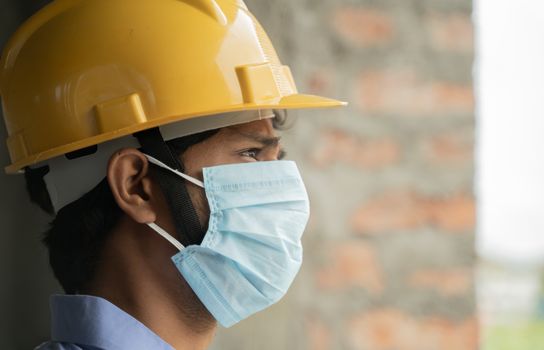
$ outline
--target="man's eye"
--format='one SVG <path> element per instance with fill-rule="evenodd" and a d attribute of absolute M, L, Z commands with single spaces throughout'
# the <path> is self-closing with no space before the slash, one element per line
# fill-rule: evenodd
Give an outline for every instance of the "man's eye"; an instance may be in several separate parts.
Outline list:
<path fill-rule="evenodd" d="M 250 158 L 257 159 L 258 155 L 259 155 L 260 149 L 250 149 L 248 150 L 247 150 L 240 152 L 240 155 L 244 157 L 248 157 Z"/>

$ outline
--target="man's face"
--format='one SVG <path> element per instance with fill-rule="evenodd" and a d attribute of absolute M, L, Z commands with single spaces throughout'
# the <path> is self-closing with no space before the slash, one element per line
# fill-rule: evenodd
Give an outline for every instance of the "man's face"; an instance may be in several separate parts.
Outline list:
<path fill-rule="evenodd" d="M 200 143 L 193 145 L 184 152 L 181 158 L 184 165 L 186 175 L 203 180 L 202 168 L 225 164 L 280 160 L 286 155 L 280 144 L 280 139 L 277 135 L 270 119 L 266 119 L 220 129 L 218 133 Z M 200 221 L 202 227 L 207 227 L 209 216 L 209 209 L 203 189 L 187 182 L 187 187 Z M 172 221 L 168 220 L 164 228 L 169 232 L 175 232 Z M 165 205 L 162 211 L 168 210 Z"/>
<path fill-rule="evenodd" d="M 150 166 L 143 154 L 139 150 L 127 148 L 114 153 L 108 166 L 108 181 L 114 197 L 120 207 L 127 215 L 126 230 L 120 232 L 134 232 L 139 233 L 138 228 L 148 230 L 143 224 L 153 222 L 170 234 L 176 232 L 173 220 L 173 215 L 163 195 L 160 187 L 154 180 L 152 175 L 148 170 Z M 225 164 L 278 160 L 284 156 L 280 143 L 272 124 L 272 120 L 266 119 L 221 129 L 217 133 L 205 140 L 188 148 L 181 156 L 186 174 L 202 180 L 202 168 Z M 215 324 L 212 317 L 185 281 L 179 282 L 179 273 L 169 259 L 176 252 L 174 247 L 157 235 L 136 235 L 137 239 L 133 240 L 144 253 L 147 266 L 151 268 L 153 276 L 164 280 L 166 293 L 179 304 L 180 315 L 184 315 L 191 324 L 202 323 L 202 329 Z M 186 186 L 203 228 L 207 228 L 209 217 L 209 209 L 204 189 L 186 181 Z"/>

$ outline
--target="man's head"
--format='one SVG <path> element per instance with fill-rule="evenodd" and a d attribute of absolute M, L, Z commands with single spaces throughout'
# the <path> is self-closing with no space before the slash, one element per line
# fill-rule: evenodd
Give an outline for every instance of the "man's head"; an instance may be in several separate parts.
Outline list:
<path fill-rule="evenodd" d="M 83 293 L 90 288 L 103 245 L 119 220 L 127 220 L 142 224 L 156 221 L 170 232 L 176 232 L 168 206 L 153 175 L 153 167 L 139 149 L 127 148 L 112 153 L 108 166 L 107 176 L 95 187 L 81 197 L 59 210 L 44 235 L 44 241 L 50 252 L 50 263 L 57 278 L 68 294 Z M 187 174 L 196 178 L 202 178 L 202 168 L 222 164 L 282 159 L 286 153 L 280 146 L 276 130 L 282 129 L 286 122 L 285 112 L 275 110 L 275 118 L 256 121 L 208 131 L 172 140 L 167 143 L 172 152 L 177 155 L 185 166 Z M 30 198 L 46 212 L 53 214 L 49 195 L 41 174 L 29 171 L 25 173 L 27 188 Z M 190 184 L 188 189 L 202 226 L 207 227 L 209 211 L 203 190 Z"/>
<path fill-rule="evenodd" d="M 282 155 L 273 121 L 259 111 L 333 107 L 344 105 L 341 101 L 298 93 L 289 68 L 281 63 L 267 35 L 242 0 L 139 0 L 94 0 L 70 1 L 56 0 L 22 26 L 7 46 L 0 62 L 0 89 L 12 163 L 6 169 L 10 174 L 24 170 L 31 198 L 45 210 L 56 214 L 44 240 L 50 251 L 51 266 L 66 292 L 104 294 L 104 285 L 141 287 L 147 293 L 159 293 L 153 286 L 163 283 L 177 285 L 180 279 L 170 261 L 174 248 L 144 224 L 154 223 L 164 232 L 173 234 L 181 245 L 204 248 L 194 256 L 206 257 L 202 264 L 211 267 L 206 277 L 196 262 L 188 269 L 182 260 L 175 265 L 183 275 L 200 273 L 199 277 L 190 282 L 192 289 L 201 289 L 199 297 L 208 308 L 223 316 L 225 324 L 232 324 L 278 300 L 292 281 L 301 262 L 300 237 L 309 214 L 307 195 L 295 165 L 287 162 L 271 167 L 242 167 L 244 183 L 238 184 L 233 168 L 215 167 L 222 164 L 247 163 L 280 159 Z M 180 173 L 202 180 L 202 168 L 218 168 L 222 183 L 216 184 L 232 207 L 233 221 L 223 215 L 224 235 L 242 240 L 229 248 L 233 254 L 202 246 L 208 220 L 217 208 L 208 203 L 203 189 L 179 179 Z M 109 266 L 122 266 L 128 275 L 110 275 Z M 235 266 L 230 279 L 220 280 L 221 273 Z M 151 164 L 147 155 L 165 164 L 166 170 Z M 239 247 L 246 249 L 246 255 L 238 259 Z M 196 313 L 203 309 L 201 304 L 194 302 Z M 115 293 L 108 298 L 122 304 Z M 219 287 L 210 281 L 217 276 Z M 231 294 L 238 299 L 228 303 Z M 236 280 L 238 285 L 224 285 Z"/>

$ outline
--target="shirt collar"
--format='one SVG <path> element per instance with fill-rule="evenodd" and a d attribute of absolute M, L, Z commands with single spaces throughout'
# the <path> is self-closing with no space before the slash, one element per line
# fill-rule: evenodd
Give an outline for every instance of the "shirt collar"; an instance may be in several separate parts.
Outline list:
<path fill-rule="evenodd" d="M 71 343 L 109 350 L 144 349 L 156 349 L 173 350 L 175 349 L 165 342 L 148 328 L 133 317 L 105 299 L 97 297 L 84 295 L 52 295 L 50 301 L 52 316 L 52 341 Z"/>

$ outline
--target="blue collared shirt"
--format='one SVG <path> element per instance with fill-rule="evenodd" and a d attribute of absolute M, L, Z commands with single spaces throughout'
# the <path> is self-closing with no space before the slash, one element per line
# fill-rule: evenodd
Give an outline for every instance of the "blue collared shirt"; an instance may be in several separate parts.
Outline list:
<path fill-rule="evenodd" d="M 34 350 L 128 350 L 153 350 L 158 349 L 163 350 L 175 350 L 168 344 L 144 325 L 133 317 L 105 299 L 93 296 L 79 295 L 53 295 L 50 300 L 52 317 L 51 340 L 39 346 Z"/>

